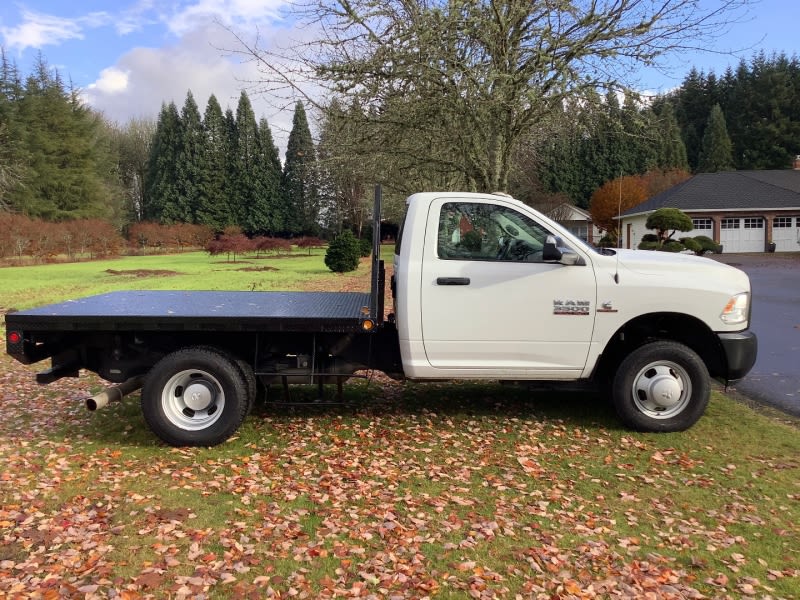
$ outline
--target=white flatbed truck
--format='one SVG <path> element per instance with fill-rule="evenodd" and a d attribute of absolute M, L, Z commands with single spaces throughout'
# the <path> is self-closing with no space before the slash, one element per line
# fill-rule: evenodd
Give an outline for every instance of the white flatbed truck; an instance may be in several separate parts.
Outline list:
<path fill-rule="evenodd" d="M 52 367 L 36 376 L 41 384 L 88 370 L 117 385 L 121 395 L 142 386 L 141 405 L 147 424 L 168 445 L 217 445 L 232 435 L 246 417 L 261 386 L 300 383 L 339 384 L 358 371 L 372 369 L 410 380 L 493 380 L 527 382 L 567 382 L 607 390 L 623 423 L 642 431 L 680 431 L 692 426 L 706 410 L 712 377 L 727 383 L 744 377 L 756 362 L 757 340 L 749 329 L 751 293 L 749 279 L 742 271 L 707 258 L 648 251 L 595 250 L 537 211 L 505 195 L 433 192 L 410 195 L 396 244 L 391 285 L 394 311 L 384 320 L 384 278 L 378 243 L 380 195 L 376 193 L 371 289 L 366 293 L 153 291 L 120 291 L 6 314 L 6 352 L 26 365 L 50 358 Z"/>

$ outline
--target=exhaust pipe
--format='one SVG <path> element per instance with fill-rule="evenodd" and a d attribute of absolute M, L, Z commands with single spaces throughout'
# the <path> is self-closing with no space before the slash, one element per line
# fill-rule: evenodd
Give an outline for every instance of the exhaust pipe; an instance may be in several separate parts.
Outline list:
<path fill-rule="evenodd" d="M 133 377 L 122 383 L 108 388 L 97 394 L 91 397 L 86 399 L 86 406 L 89 411 L 94 411 L 103 408 L 112 402 L 121 401 L 123 397 L 141 388 L 143 384 L 142 377 Z"/>

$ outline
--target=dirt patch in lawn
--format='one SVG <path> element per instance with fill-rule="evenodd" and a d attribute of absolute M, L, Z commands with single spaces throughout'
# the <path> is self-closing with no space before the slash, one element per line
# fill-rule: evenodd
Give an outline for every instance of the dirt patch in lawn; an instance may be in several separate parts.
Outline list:
<path fill-rule="evenodd" d="M 235 270 L 241 271 L 252 272 L 278 271 L 279 269 L 275 267 L 267 266 L 262 266 L 260 267 L 243 267 Z"/>
<path fill-rule="evenodd" d="M 179 272 L 168 270 L 152 270 L 146 269 L 124 270 L 107 269 L 105 272 L 111 275 L 118 276 L 124 276 L 140 278 L 147 277 L 173 276 L 181 274 Z"/>

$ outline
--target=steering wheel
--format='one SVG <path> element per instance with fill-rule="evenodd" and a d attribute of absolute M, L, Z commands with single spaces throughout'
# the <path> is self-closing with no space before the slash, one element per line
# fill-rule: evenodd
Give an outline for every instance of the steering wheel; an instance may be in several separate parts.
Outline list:
<path fill-rule="evenodd" d="M 517 238 L 520 232 L 512 225 L 508 224 L 504 224 L 498 223 L 503 232 L 510 236 L 512 238 Z"/>

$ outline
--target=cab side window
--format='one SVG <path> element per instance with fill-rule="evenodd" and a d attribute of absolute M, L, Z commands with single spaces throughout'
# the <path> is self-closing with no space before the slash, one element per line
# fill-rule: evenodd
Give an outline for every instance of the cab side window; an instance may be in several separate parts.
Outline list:
<path fill-rule="evenodd" d="M 526 216 L 508 207 L 489 204 L 458 202 L 448 202 L 443 205 L 439 216 L 438 255 L 441 259 L 517 262 L 541 262 L 544 243 L 550 232 Z"/>

